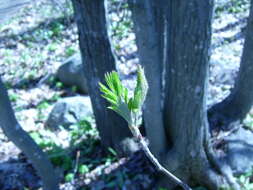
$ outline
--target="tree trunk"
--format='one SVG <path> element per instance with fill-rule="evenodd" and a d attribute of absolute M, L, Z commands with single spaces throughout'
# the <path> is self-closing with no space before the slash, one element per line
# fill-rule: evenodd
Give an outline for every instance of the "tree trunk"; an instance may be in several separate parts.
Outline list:
<path fill-rule="evenodd" d="M 11 141 L 26 155 L 28 159 L 30 159 L 34 167 L 37 171 L 42 180 L 44 190 L 58 190 L 58 178 L 54 171 L 53 167 L 48 159 L 46 155 L 33 140 L 22 128 L 19 124 L 15 117 L 7 92 L 0 78 L 0 125 L 2 128 L 4 133 L 8 138 Z"/>
<path fill-rule="evenodd" d="M 168 169 L 178 177 L 191 184 L 191 185 L 202 184 L 213 190 L 219 188 L 221 184 L 225 184 L 221 171 L 214 169 L 213 167 L 221 166 L 209 148 L 210 148 L 206 107 L 206 95 L 207 91 L 209 54 L 211 34 L 211 26 L 213 7 L 213 0 L 203 1 L 193 0 L 185 1 L 181 0 L 175 1 L 174 0 L 157 2 L 151 0 L 147 1 L 130 1 L 133 14 L 139 54 L 141 63 L 144 65 L 150 87 L 150 91 L 146 101 L 144 112 L 145 125 L 147 132 L 147 136 L 150 141 L 150 145 L 157 156 L 160 153 L 166 152 L 165 156 L 159 158 Z M 166 57 L 164 108 L 161 105 L 163 96 L 162 79 L 163 70 L 162 65 L 164 57 Z M 225 170 L 222 174 L 226 174 L 230 183 L 234 182 L 229 169 L 221 168 Z M 166 10 L 166 21 L 162 13 L 163 8 Z M 162 34 L 166 34 L 166 42 L 164 38 Z M 165 26 L 167 31 L 160 29 Z M 164 51 L 167 53 L 163 56 Z"/>
<path fill-rule="evenodd" d="M 162 0 L 155 1 L 151 0 L 140 1 L 128 0 L 132 13 L 133 19 L 140 62 L 143 65 L 149 86 L 149 92 L 148 92 L 143 112 L 144 116 L 145 126 L 146 133 L 150 143 L 150 148 L 156 157 L 159 157 L 163 153 L 167 146 L 165 134 L 163 126 L 162 101 L 162 79 L 163 57 L 164 43 L 163 45 L 164 33 L 164 20 L 163 7 Z"/>
<path fill-rule="evenodd" d="M 253 55 L 252 51 L 253 47 L 253 0 L 251 0 L 251 4 L 250 13 L 248 20 L 248 24 L 247 26 L 245 39 L 241 61 L 240 69 L 236 80 L 235 85 L 230 94 L 225 100 L 215 105 L 209 110 L 210 122 L 214 127 L 218 127 L 222 126 L 229 129 L 234 125 L 230 124 L 241 122 L 244 119 L 246 115 L 250 110 L 252 106 L 253 102 Z"/>
<path fill-rule="evenodd" d="M 107 147 L 112 147 L 118 150 L 127 149 L 126 151 L 131 151 L 131 149 L 128 145 L 127 141 L 125 141 L 127 137 L 131 137 L 131 134 L 127 126 L 126 122 L 112 111 L 108 109 L 105 100 L 101 96 L 98 83 L 100 82 L 104 83 L 104 77 L 105 73 L 110 71 L 115 70 L 115 63 L 108 37 L 106 23 L 104 0 L 72 0 L 74 8 L 76 21 L 79 33 L 79 43 L 82 56 L 83 65 L 84 65 L 86 79 L 88 82 L 89 95 L 90 95 L 97 125 L 103 145 Z"/>
<path fill-rule="evenodd" d="M 212 164 L 207 152 L 208 138 L 207 130 L 208 126 L 206 110 L 206 100 L 208 76 L 209 51 L 210 47 L 212 14 L 213 10 L 213 0 L 203 1 L 192 0 L 186 1 L 181 0 L 177 1 L 170 0 L 168 11 L 168 40 L 168 47 L 166 67 L 166 83 L 165 102 L 164 106 L 165 130 L 172 143 L 172 149 L 168 155 L 166 164 L 168 168 L 175 172 L 175 174 L 187 181 L 191 182 L 204 183 L 211 189 L 217 189 L 221 184 L 221 179 L 216 171 L 212 169 Z"/>

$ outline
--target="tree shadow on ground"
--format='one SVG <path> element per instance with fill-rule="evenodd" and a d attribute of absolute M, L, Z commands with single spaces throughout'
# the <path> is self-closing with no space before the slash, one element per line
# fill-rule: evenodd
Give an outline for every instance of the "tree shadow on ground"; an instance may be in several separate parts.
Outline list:
<path fill-rule="evenodd" d="M 147 159 L 142 151 L 138 151 L 128 158 L 121 158 L 116 162 L 101 169 L 97 168 L 90 173 L 86 176 L 82 176 L 79 180 L 78 185 L 78 189 L 105 189 L 118 190 L 122 189 L 135 190 L 146 190 L 144 189 L 150 190 L 155 188 L 156 184 L 155 185 L 156 179 L 156 173 L 155 169 L 148 159 Z M 91 178 L 88 180 L 84 178 L 89 176 Z"/>
<path fill-rule="evenodd" d="M 41 182 L 40 178 L 36 175 L 36 171 L 33 169 L 32 165 L 25 160 L 19 159 L 9 159 L 8 161 L 0 163 L 0 189 L 3 190 L 22 190 L 25 188 L 23 187 L 30 189 L 28 190 L 33 190 L 37 189 L 41 186 Z"/>
<path fill-rule="evenodd" d="M 55 26 L 56 28 L 56 24 L 61 24 L 67 26 L 68 26 L 74 23 L 74 19 L 73 15 L 71 15 L 67 17 L 65 16 L 56 18 L 48 19 L 45 20 L 39 23 L 35 26 L 19 32 L 20 33 L 0 36 L 0 44 L 4 44 L 9 42 L 10 40 L 19 41 L 23 41 L 23 43 L 25 38 L 25 41 L 28 37 L 31 41 L 33 38 L 33 42 L 34 40 L 38 43 L 42 41 L 37 41 L 37 40 L 34 35 L 36 35 L 37 32 L 41 30 L 50 30 L 54 29 Z"/>

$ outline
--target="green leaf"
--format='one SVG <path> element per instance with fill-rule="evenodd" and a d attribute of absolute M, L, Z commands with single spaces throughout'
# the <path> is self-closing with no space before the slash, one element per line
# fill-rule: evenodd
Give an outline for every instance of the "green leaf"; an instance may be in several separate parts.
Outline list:
<path fill-rule="evenodd" d="M 84 174 L 89 172 L 89 167 L 86 165 L 82 165 L 78 168 L 78 171 L 80 174 Z"/>
<path fill-rule="evenodd" d="M 117 156 L 117 152 L 113 149 L 110 147 L 109 146 L 108 150 L 112 155 L 116 157 Z"/>
<path fill-rule="evenodd" d="M 139 66 L 138 65 L 137 78 L 137 83 L 136 87 L 134 91 L 134 96 L 130 98 L 128 96 L 128 89 L 123 86 L 121 82 L 118 74 L 114 71 L 105 74 L 105 78 L 106 86 L 99 82 L 100 90 L 103 93 L 102 96 L 104 98 L 110 103 L 109 109 L 113 110 L 126 120 L 129 124 L 133 124 L 133 123 L 139 115 L 139 112 L 145 100 L 148 89 L 148 84 L 144 74 L 144 69 Z"/>
<path fill-rule="evenodd" d="M 106 87 L 106 86 L 101 83 L 100 84 L 99 82 L 100 90 L 103 94 L 102 97 L 103 97 L 109 101 L 110 102 L 114 104 L 116 104 L 118 100 L 118 98 L 116 94 L 112 91 Z"/>
<path fill-rule="evenodd" d="M 114 71 L 111 73 L 112 78 L 113 86 L 117 95 L 120 96 L 121 96 L 122 93 L 123 95 L 123 90 L 122 92 L 123 87 L 119 78 L 118 74 Z"/>
<path fill-rule="evenodd" d="M 126 104 L 128 101 L 128 91 L 125 87 L 123 90 L 124 90 L 123 94 L 124 92 L 124 100 Z"/>
<path fill-rule="evenodd" d="M 107 96 L 103 95 L 100 95 L 113 105 L 117 105 L 117 101 L 114 100 Z"/>
<path fill-rule="evenodd" d="M 114 90 L 111 78 L 109 73 L 106 73 L 105 75 L 105 79 L 106 83 L 110 89 L 110 90 L 114 91 Z"/>
<path fill-rule="evenodd" d="M 147 94 L 148 88 L 148 84 L 144 73 L 144 69 L 139 66 L 138 65 L 137 78 L 137 83 L 136 87 L 134 91 L 134 97 L 132 101 L 131 105 L 133 109 L 141 109 L 142 106 L 145 100 Z"/>
<path fill-rule="evenodd" d="M 138 109 L 138 104 L 136 104 L 136 101 L 135 103 L 133 98 L 130 98 L 128 104 L 128 106 L 129 110 L 134 111 Z"/>
<path fill-rule="evenodd" d="M 68 173 L 65 177 L 65 181 L 67 182 L 71 182 L 74 178 L 74 174 L 72 173 Z"/>
<path fill-rule="evenodd" d="M 129 109 L 128 110 L 128 105 L 125 103 L 121 101 L 119 102 L 118 102 L 116 106 L 114 105 L 113 105 L 107 108 L 111 109 L 116 112 L 122 117 L 129 123 L 132 123 L 131 113 Z"/>

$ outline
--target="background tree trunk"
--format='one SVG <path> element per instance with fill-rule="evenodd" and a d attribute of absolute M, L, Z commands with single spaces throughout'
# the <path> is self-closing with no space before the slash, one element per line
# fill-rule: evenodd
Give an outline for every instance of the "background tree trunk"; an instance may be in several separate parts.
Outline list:
<path fill-rule="evenodd" d="M 216 171 L 212 169 L 212 163 L 209 159 L 207 151 L 208 138 L 207 130 L 208 126 L 206 110 L 206 100 L 208 76 L 209 53 L 211 36 L 211 26 L 213 7 L 213 0 L 203 1 L 192 0 L 186 1 L 181 0 L 177 1 L 170 0 L 167 11 L 168 25 L 168 39 L 167 37 L 168 46 L 166 68 L 166 87 L 164 108 L 165 128 L 168 136 L 172 143 L 172 149 L 168 155 L 166 165 L 171 171 L 175 171 L 175 174 L 189 182 L 198 182 L 206 185 L 211 189 L 217 189 L 221 184 L 221 179 Z"/>
<path fill-rule="evenodd" d="M 131 151 L 130 146 L 128 149 L 128 143 L 124 144 L 126 137 L 131 137 L 131 135 L 126 122 L 115 113 L 107 108 L 106 101 L 101 96 L 98 83 L 100 82 L 104 83 L 104 77 L 105 73 L 110 71 L 115 70 L 115 63 L 108 37 L 106 23 L 104 0 L 72 0 L 74 8 L 76 21 L 79 33 L 79 42 L 83 63 L 85 70 L 85 75 L 88 82 L 88 86 L 96 121 L 97 127 L 100 133 L 103 145 L 107 147 L 113 147 L 120 151 L 123 142 L 123 147 Z"/>
<path fill-rule="evenodd" d="M 55 173 L 53 167 L 50 162 L 47 156 L 26 132 L 22 128 L 19 124 L 15 117 L 7 92 L 0 77 L 0 125 L 2 128 L 4 133 L 8 138 L 11 141 L 23 152 L 32 163 L 34 167 L 37 171 L 42 180 L 44 190 L 58 190 L 58 177 Z"/>
<path fill-rule="evenodd" d="M 210 123 L 214 126 L 212 127 L 217 127 L 222 126 L 229 129 L 234 125 L 230 124 L 241 122 L 244 119 L 246 115 L 250 110 L 252 106 L 253 102 L 253 55 L 252 51 L 253 47 L 253 0 L 251 0 L 251 4 L 250 13 L 248 20 L 244 45 L 241 61 L 240 69 L 234 87 L 231 91 L 230 95 L 223 101 L 213 106 L 209 111 Z"/>
<path fill-rule="evenodd" d="M 159 3 L 151 1 L 130 1 L 130 6 L 132 10 L 140 61 L 144 66 L 150 87 L 150 91 L 145 104 L 144 113 L 145 126 L 150 144 L 157 157 L 159 153 L 167 152 L 167 155 L 159 158 L 168 169 L 178 177 L 192 185 L 200 183 L 206 185 L 212 190 L 218 189 L 223 182 L 222 176 L 218 174 L 218 170 L 213 169 L 214 159 L 210 159 L 209 146 L 209 138 L 206 105 L 206 99 L 208 76 L 209 51 L 211 36 L 211 26 L 213 7 L 213 0 L 203 1 L 191 0 L 187 1 L 179 0 L 162 1 Z M 163 96 L 162 77 L 163 69 L 162 65 L 164 57 L 166 57 L 165 93 L 164 110 L 161 105 Z M 165 8 L 166 18 L 161 12 Z M 164 41 L 164 37 L 160 34 L 166 34 L 166 41 Z M 165 33 L 164 26 L 167 26 Z M 164 50 L 167 53 L 163 56 Z"/>
<path fill-rule="evenodd" d="M 167 146 L 165 132 L 163 126 L 162 101 L 162 70 L 163 66 L 164 36 L 164 16 L 163 11 L 164 5 L 162 2 L 163 0 L 154 1 L 152 0 L 140 1 L 128 0 L 131 9 L 134 23 L 134 31 L 135 31 L 140 63 L 144 66 L 145 72 L 149 86 L 149 91 L 147 95 L 143 112 L 144 116 L 146 134 L 149 140 L 150 144 L 150 148 L 156 157 L 165 152 Z"/>

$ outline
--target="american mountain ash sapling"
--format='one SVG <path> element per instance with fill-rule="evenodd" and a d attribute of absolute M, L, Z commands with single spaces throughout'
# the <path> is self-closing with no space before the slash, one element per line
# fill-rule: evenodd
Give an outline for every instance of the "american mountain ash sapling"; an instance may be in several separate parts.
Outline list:
<path fill-rule="evenodd" d="M 106 99 L 110 104 L 108 108 L 114 111 L 124 118 L 127 121 L 129 129 L 130 129 L 134 137 L 146 155 L 155 166 L 157 170 L 163 173 L 167 176 L 174 182 L 179 185 L 185 190 L 190 190 L 191 188 L 163 167 L 150 151 L 148 146 L 145 140 L 140 132 L 139 127 L 141 123 L 141 110 L 147 94 L 148 90 L 148 84 L 144 73 L 144 69 L 138 65 L 137 76 L 137 83 L 132 97 L 129 97 L 128 89 L 122 85 L 121 81 L 120 81 L 118 73 L 114 71 L 105 74 L 105 79 L 106 85 L 99 83 L 100 89 L 102 93 L 102 97 Z"/>

